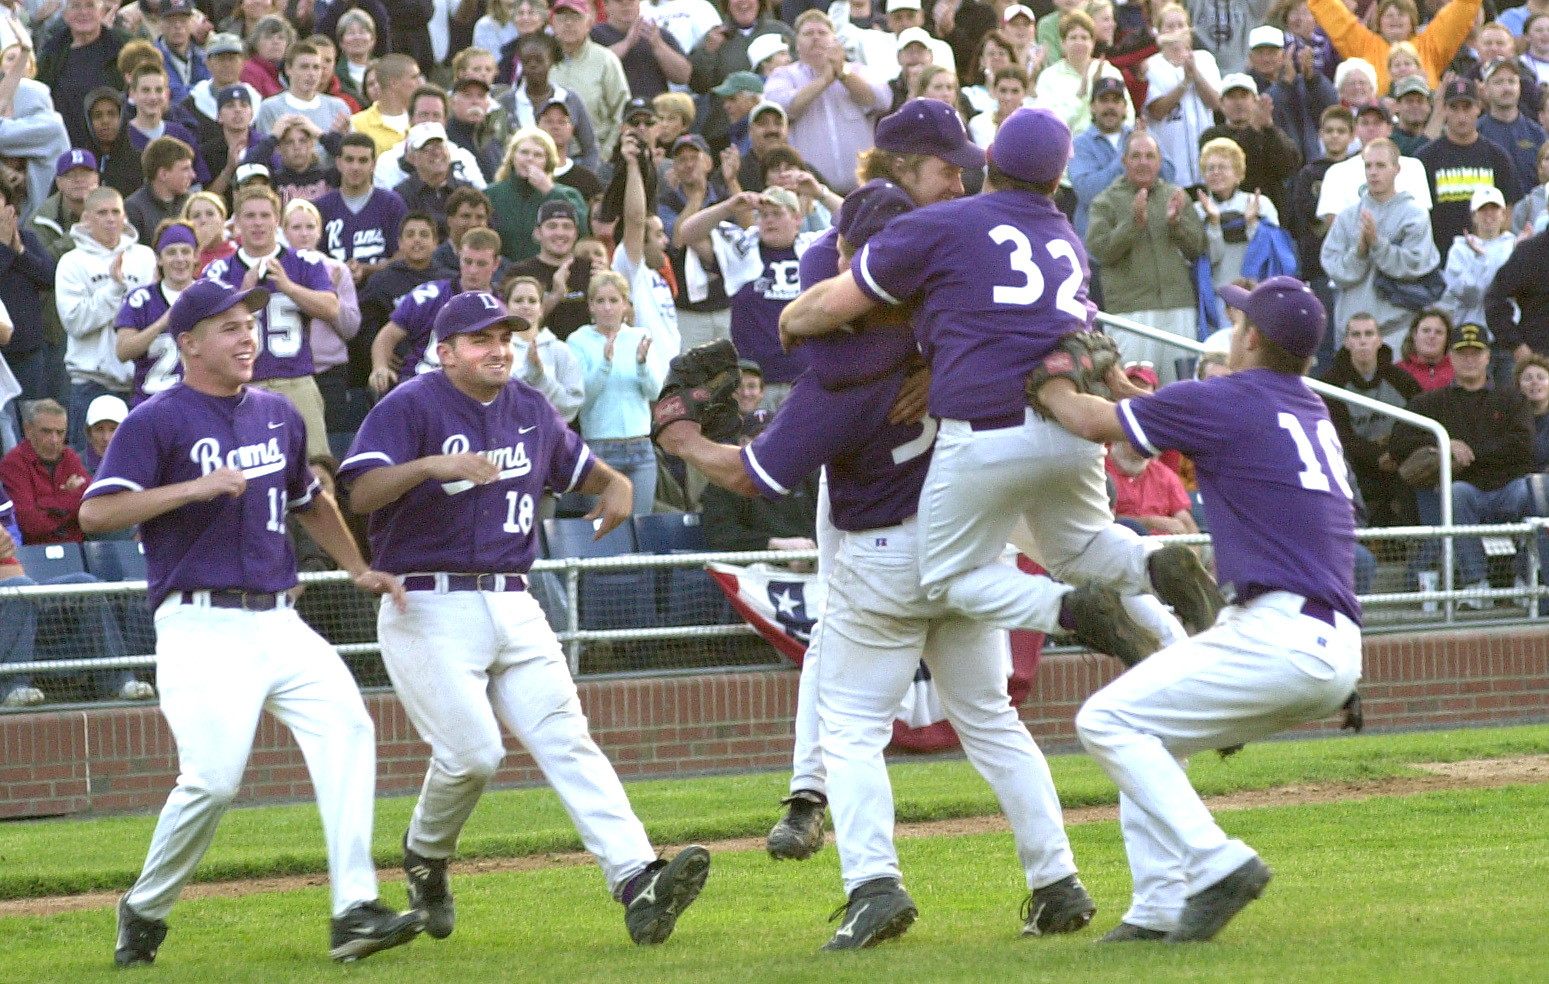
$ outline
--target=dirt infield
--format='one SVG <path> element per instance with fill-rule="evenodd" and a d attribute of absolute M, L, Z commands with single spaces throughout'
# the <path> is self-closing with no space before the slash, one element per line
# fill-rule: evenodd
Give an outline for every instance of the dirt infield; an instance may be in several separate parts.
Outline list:
<path fill-rule="evenodd" d="M 1206 798 L 1207 805 L 1214 811 L 1363 800 L 1376 797 L 1401 797 L 1430 792 L 1549 783 L 1549 755 L 1417 764 L 1413 766 L 1428 773 L 1424 776 L 1380 778 L 1362 781 L 1299 784 Z M 325 874 L 190 884 L 183 893 L 184 898 L 236 897 L 327 885 Z M 589 865 L 595 861 L 587 852 L 568 852 L 499 859 L 483 859 L 454 863 L 451 873 L 458 875 L 529 871 L 555 867 Z M 0 916 L 35 916 L 115 906 L 119 893 L 111 892 L 0 901 Z M 1003 818 L 997 815 L 899 824 L 895 835 L 900 838 L 956 836 L 1008 830 Z M 1071 808 L 1064 813 L 1068 825 L 1117 819 L 1117 806 Z M 745 837 L 711 842 L 705 845 L 713 852 L 763 850 L 764 837 Z M 402 879 L 401 869 L 389 868 L 378 872 L 381 881 Z"/>

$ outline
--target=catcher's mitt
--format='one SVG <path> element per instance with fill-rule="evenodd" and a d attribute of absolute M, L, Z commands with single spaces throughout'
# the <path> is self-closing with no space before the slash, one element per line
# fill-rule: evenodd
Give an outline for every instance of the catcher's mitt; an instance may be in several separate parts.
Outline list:
<path fill-rule="evenodd" d="M 1414 451 L 1399 465 L 1398 474 L 1405 483 L 1414 488 L 1433 488 L 1437 485 L 1440 474 L 1439 462 L 1440 458 L 1438 449 L 1433 446 L 1423 446 Z"/>
<path fill-rule="evenodd" d="M 1104 395 L 1108 393 L 1104 380 L 1110 368 L 1119 361 L 1120 354 L 1115 342 L 1106 334 L 1095 332 L 1074 332 L 1062 336 L 1029 375 L 1026 386 L 1027 403 L 1043 418 L 1048 419 L 1053 416 L 1037 396 L 1041 387 L 1052 378 L 1069 378 L 1075 385 L 1078 392 Z"/>
<path fill-rule="evenodd" d="M 656 440 L 666 426 L 680 420 L 691 420 L 699 423 L 705 436 L 718 443 L 730 441 L 741 432 L 742 416 L 735 399 L 735 391 L 740 380 L 739 355 L 732 341 L 721 339 L 693 347 L 672 359 L 658 400 L 653 409 L 652 439 Z"/>

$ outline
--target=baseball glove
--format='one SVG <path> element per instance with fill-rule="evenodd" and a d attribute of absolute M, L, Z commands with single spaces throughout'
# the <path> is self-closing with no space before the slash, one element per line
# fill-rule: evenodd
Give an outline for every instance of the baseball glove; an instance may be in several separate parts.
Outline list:
<path fill-rule="evenodd" d="M 1399 465 L 1398 472 L 1402 480 L 1408 485 L 1415 488 L 1433 488 L 1437 485 L 1440 473 L 1439 462 L 1439 452 L 1435 446 L 1423 446 L 1414 451 Z"/>
<path fill-rule="evenodd" d="M 735 399 L 735 391 L 740 380 L 739 355 L 732 341 L 721 339 L 693 347 L 672 359 L 658 400 L 653 409 L 652 439 L 656 440 L 665 427 L 680 420 L 691 420 L 699 423 L 705 436 L 716 443 L 729 442 L 741 432 L 742 416 Z"/>
<path fill-rule="evenodd" d="M 1108 394 L 1104 380 L 1109 369 L 1119 361 L 1120 354 L 1115 342 L 1106 334 L 1094 332 L 1074 332 L 1062 336 L 1029 375 L 1026 386 L 1027 403 L 1045 420 L 1053 416 L 1038 397 L 1039 390 L 1049 379 L 1062 377 L 1070 379 L 1081 393 Z"/>

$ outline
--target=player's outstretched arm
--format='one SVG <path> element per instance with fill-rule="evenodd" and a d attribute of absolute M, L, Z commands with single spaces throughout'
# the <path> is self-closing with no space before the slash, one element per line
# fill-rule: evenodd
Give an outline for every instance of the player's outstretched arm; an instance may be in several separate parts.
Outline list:
<path fill-rule="evenodd" d="M 759 491 L 749 475 L 739 449 L 733 446 L 715 443 L 705 437 L 699 424 L 691 420 L 680 420 L 668 425 L 656 439 L 664 451 L 677 456 L 700 471 L 712 484 L 738 494 L 751 497 L 759 495 Z"/>
<path fill-rule="evenodd" d="M 220 468 L 192 481 L 141 490 L 130 490 L 86 498 L 80 506 L 79 519 L 83 532 L 91 534 L 107 533 L 136 525 L 191 503 L 208 501 L 224 495 L 235 497 L 242 495 L 247 482 L 240 469 Z"/>
<path fill-rule="evenodd" d="M 593 539 L 598 540 L 631 518 L 633 509 L 633 493 L 632 482 L 624 475 L 594 456 L 593 465 L 578 490 L 585 494 L 600 496 L 597 504 L 585 518 L 600 521 Z"/>
<path fill-rule="evenodd" d="M 390 504 L 425 481 L 447 482 L 466 481 L 482 486 L 499 478 L 499 467 L 483 456 L 473 453 L 458 454 L 428 456 L 404 464 L 372 469 L 357 476 L 350 484 L 350 504 L 353 512 L 367 514 Z"/>
<path fill-rule="evenodd" d="M 308 508 L 292 514 L 317 544 L 349 574 L 360 589 L 375 595 L 389 594 L 400 612 L 407 612 L 407 600 L 400 580 L 393 575 L 372 569 L 365 563 L 357 544 L 347 527 L 335 500 L 327 492 L 319 491 Z"/>
<path fill-rule="evenodd" d="M 1097 396 L 1078 392 L 1074 382 L 1068 378 L 1058 377 L 1047 381 L 1038 392 L 1039 398 L 1062 427 L 1071 433 L 1086 440 L 1103 443 L 1127 439 L 1119 423 L 1116 404 Z"/>
<path fill-rule="evenodd" d="M 782 310 L 779 325 L 782 344 L 788 351 L 798 339 L 832 333 L 844 325 L 856 320 L 880 306 L 857 287 L 852 271 L 845 271 L 837 276 L 824 281 L 804 292 Z"/>

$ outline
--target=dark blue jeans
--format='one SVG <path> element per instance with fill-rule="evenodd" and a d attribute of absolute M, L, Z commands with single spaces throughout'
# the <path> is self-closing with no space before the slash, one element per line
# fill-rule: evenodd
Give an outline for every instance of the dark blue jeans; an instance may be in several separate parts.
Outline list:
<path fill-rule="evenodd" d="M 1471 525 L 1518 522 L 1534 513 L 1531 491 L 1526 477 L 1513 480 L 1498 489 L 1486 491 L 1466 482 L 1455 481 L 1452 486 L 1453 518 L 1455 525 Z M 1487 579 L 1488 567 L 1479 537 L 1457 537 L 1454 542 L 1455 586 L 1460 588 Z M 1439 525 L 1441 520 L 1440 492 L 1434 489 L 1420 489 L 1415 492 L 1421 525 Z M 1440 541 L 1427 541 L 1411 566 L 1411 572 L 1439 567 Z M 1540 534 L 1537 545 L 1542 571 L 1545 558 L 1549 556 L 1549 539 Z M 1518 573 L 1526 576 L 1527 553 L 1521 550 L 1518 554 Z"/>
<path fill-rule="evenodd" d="M 27 599 L 0 598 L 0 665 L 45 659 L 122 657 L 126 652 L 122 634 L 109 600 L 102 598 L 81 598 L 40 603 Z M 113 697 L 134 675 L 127 669 L 91 671 L 90 684 L 98 697 Z M 0 699 L 18 687 L 31 686 L 31 675 L 0 676 Z M 40 583 L 51 585 L 96 583 L 98 579 L 88 573 L 62 575 Z M 14 587 L 40 584 L 30 577 L 21 576 L 0 580 L 0 587 Z M 39 615 L 43 618 L 43 632 L 39 633 Z"/>

